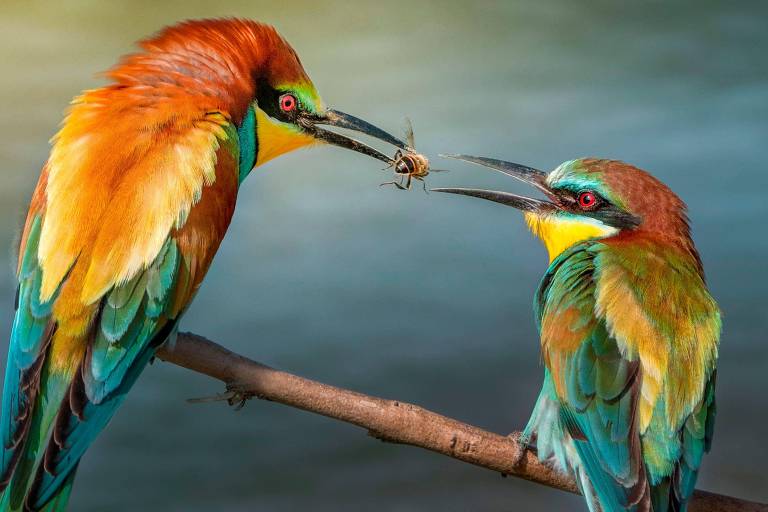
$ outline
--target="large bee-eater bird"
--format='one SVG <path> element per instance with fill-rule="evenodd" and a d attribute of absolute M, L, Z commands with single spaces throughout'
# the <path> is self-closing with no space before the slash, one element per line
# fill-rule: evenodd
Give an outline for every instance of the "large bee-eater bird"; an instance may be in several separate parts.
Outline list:
<path fill-rule="evenodd" d="M 692 495 L 703 454 L 710 449 L 715 413 L 714 389 L 721 321 L 718 307 L 706 288 L 701 260 L 691 239 L 685 204 L 662 182 L 640 169 L 619 161 L 592 159 L 567 161 L 548 174 L 530 167 L 487 158 L 454 155 L 460 159 L 495 169 L 535 187 L 546 199 L 536 199 L 505 192 L 455 188 L 435 190 L 486 199 L 522 210 L 529 228 L 543 241 L 551 261 L 535 296 L 534 307 L 545 368 L 544 385 L 523 435 L 523 444 L 534 443 L 541 460 L 554 459 L 561 469 L 572 473 L 592 512 L 647 511 L 663 512 L 684 511 Z"/>
<path fill-rule="evenodd" d="M 240 185 L 253 168 L 289 151 L 322 142 L 348 148 L 389 163 L 393 160 L 360 142 L 319 127 L 324 124 L 362 132 L 404 149 L 404 142 L 359 119 L 325 107 L 293 48 L 271 27 L 249 20 L 221 19 L 183 22 L 141 42 L 140 52 L 127 56 L 106 74 L 110 84 L 83 93 L 75 99 L 53 143 L 31 201 L 20 244 L 16 309 L 6 368 L 1 419 L 0 506 L 3 510 L 65 510 L 79 459 L 111 418 L 159 345 L 172 337 L 181 318 L 195 295 L 229 226 Z"/>

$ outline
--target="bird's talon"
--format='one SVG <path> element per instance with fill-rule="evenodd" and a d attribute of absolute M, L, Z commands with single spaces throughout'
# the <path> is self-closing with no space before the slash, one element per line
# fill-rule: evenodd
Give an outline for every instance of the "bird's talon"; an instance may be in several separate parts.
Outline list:
<path fill-rule="evenodd" d="M 225 401 L 237 411 L 241 410 L 247 401 L 255 396 L 252 392 L 248 391 L 237 386 L 228 385 L 227 390 L 223 393 L 219 393 L 213 396 L 201 397 L 187 399 L 187 403 L 207 403 L 221 401 Z"/>
<path fill-rule="evenodd" d="M 255 394 L 237 385 L 227 385 L 227 391 L 226 395 L 228 395 L 227 401 L 230 406 L 233 406 L 235 411 L 239 411 L 245 406 L 246 402 L 255 396 Z"/>
<path fill-rule="evenodd" d="M 518 466 L 522 462 L 525 457 L 526 453 L 532 449 L 530 437 L 526 435 L 522 432 L 514 432 L 506 436 L 513 441 L 519 446 L 519 450 L 517 455 L 512 462 L 514 467 Z"/>

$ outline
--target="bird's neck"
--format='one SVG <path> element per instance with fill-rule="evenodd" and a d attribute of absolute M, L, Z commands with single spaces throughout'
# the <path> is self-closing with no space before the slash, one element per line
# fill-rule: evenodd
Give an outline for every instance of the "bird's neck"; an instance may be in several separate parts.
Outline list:
<path fill-rule="evenodd" d="M 540 238 L 548 252 L 550 262 L 554 261 L 563 252 L 574 245 L 589 239 L 602 238 L 614 235 L 618 232 L 616 228 L 606 225 L 595 219 L 584 217 L 561 215 L 542 215 L 531 212 L 525 212 L 525 221 L 534 235 Z"/>
<path fill-rule="evenodd" d="M 258 142 L 256 136 L 256 121 L 255 108 L 252 104 L 247 110 L 243 120 L 237 131 L 238 135 L 239 147 L 238 179 L 241 184 L 251 171 L 256 163 L 256 157 L 258 153 Z"/>

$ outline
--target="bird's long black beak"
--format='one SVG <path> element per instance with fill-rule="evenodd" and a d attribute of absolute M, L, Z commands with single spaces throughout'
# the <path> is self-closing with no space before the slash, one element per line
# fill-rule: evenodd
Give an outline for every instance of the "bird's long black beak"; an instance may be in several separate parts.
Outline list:
<path fill-rule="evenodd" d="M 437 188 L 432 190 L 438 192 L 442 192 L 475 197 L 514 207 L 523 211 L 542 212 L 551 211 L 557 208 L 555 204 L 551 202 L 506 192 L 477 189 L 461 188 Z M 496 170 L 535 187 L 549 197 L 553 197 L 546 183 L 546 173 L 530 167 L 518 164 L 495 159 L 465 155 L 440 155 L 446 157 L 466 161 Z"/>
<path fill-rule="evenodd" d="M 408 149 L 406 143 L 385 131 L 357 117 L 329 108 L 325 113 L 304 118 L 299 121 L 304 128 L 319 140 L 341 147 L 355 151 L 380 160 L 388 164 L 393 164 L 393 159 L 362 142 L 338 133 L 321 128 L 318 125 L 331 126 L 355 131 L 378 139 L 404 150 Z"/>

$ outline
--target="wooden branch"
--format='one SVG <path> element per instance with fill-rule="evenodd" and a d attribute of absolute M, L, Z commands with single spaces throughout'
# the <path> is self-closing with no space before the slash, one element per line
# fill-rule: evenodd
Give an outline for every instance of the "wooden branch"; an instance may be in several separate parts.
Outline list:
<path fill-rule="evenodd" d="M 374 397 L 317 382 L 274 369 L 234 353 L 200 336 L 189 333 L 180 333 L 174 347 L 161 347 L 156 355 L 160 359 L 222 381 L 228 386 L 230 403 L 238 402 L 254 396 L 294 407 L 353 424 L 368 430 L 371 435 L 384 441 L 421 447 L 453 458 L 508 475 L 514 476 L 573 493 L 579 493 L 574 481 L 549 465 L 539 462 L 535 454 L 530 451 L 523 452 L 515 437 L 498 435 L 438 414 L 412 404 Z M 689 512 L 768 512 L 768 505 L 703 491 L 697 490 L 689 507 Z"/>

